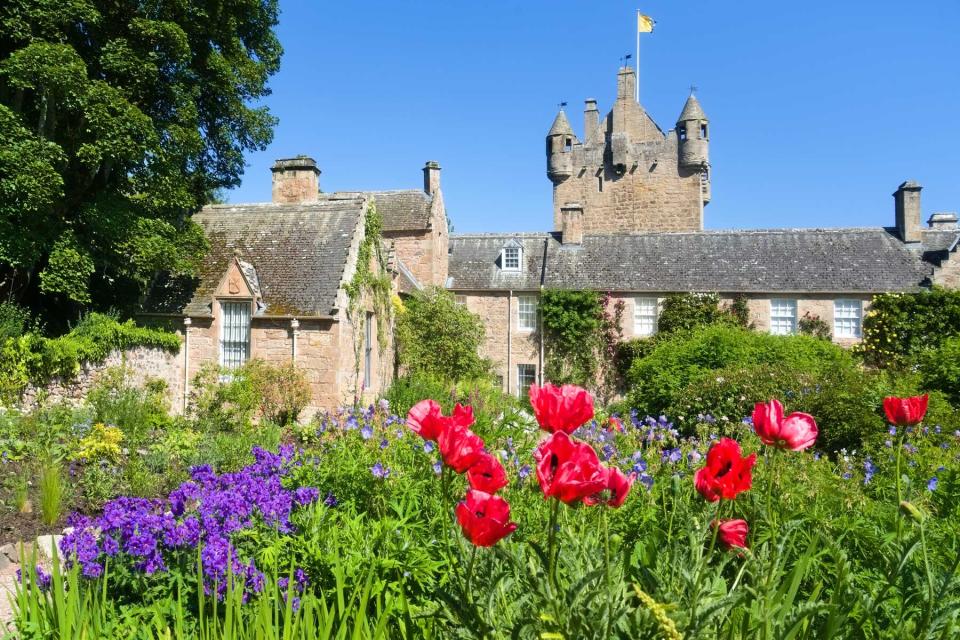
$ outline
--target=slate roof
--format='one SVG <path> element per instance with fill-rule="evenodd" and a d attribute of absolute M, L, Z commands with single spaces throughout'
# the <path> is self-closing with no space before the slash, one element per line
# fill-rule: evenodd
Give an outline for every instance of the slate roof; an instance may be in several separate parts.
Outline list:
<path fill-rule="evenodd" d="M 677 121 L 680 122 L 695 120 L 707 120 L 707 118 L 701 107 L 699 102 L 692 93 L 688 98 Z"/>
<path fill-rule="evenodd" d="M 394 191 L 384 191 L 362 192 L 375 200 L 377 211 L 383 219 L 383 232 L 422 231 L 430 228 L 430 216 L 432 201 L 432 197 L 421 190 L 398 190 Z"/>
<path fill-rule="evenodd" d="M 563 109 L 561 107 L 547 135 L 549 136 L 558 135 L 569 135 L 573 133 L 572 128 Z"/>
<path fill-rule="evenodd" d="M 245 274 L 261 292 L 264 306 L 257 315 L 331 315 L 336 305 L 336 299 L 354 233 L 366 207 L 366 198 L 356 197 L 347 199 L 331 199 L 301 204 L 274 204 L 214 205 L 205 207 L 192 218 L 203 228 L 210 243 L 210 249 L 202 264 L 199 277 L 194 279 L 164 279 L 151 293 L 144 308 L 146 312 L 183 314 L 193 316 L 210 316 L 213 295 L 234 256 L 239 258 Z"/>
<path fill-rule="evenodd" d="M 668 292 L 707 291 L 755 293 L 781 292 L 866 293 L 916 290 L 932 274 L 932 265 L 924 261 L 922 247 L 912 248 L 902 243 L 891 229 L 871 228 L 863 229 L 788 229 L 584 236 L 582 245 L 562 245 L 558 234 L 496 234 L 451 236 L 449 288 L 465 290 L 539 289 L 540 283 L 549 288 L 586 289 L 631 292 Z M 502 246 L 514 237 L 524 245 L 524 269 L 514 275 L 500 270 L 497 263 Z"/>

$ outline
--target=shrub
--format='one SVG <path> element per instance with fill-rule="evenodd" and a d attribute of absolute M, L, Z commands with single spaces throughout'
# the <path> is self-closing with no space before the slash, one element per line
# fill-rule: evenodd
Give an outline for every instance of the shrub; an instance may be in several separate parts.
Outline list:
<path fill-rule="evenodd" d="M 690 384 L 703 381 L 720 369 L 737 366 L 746 367 L 754 365 L 779 365 L 794 371 L 816 373 L 840 366 L 852 366 L 853 360 L 849 353 L 836 345 L 806 336 L 776 336 L 759 333 L 746 329 L 719 324 L 660 340 L 649 355 L 634 362 L 628 376 L 630 401 L 639 411 L 657 415 L 668 410 L 679 393 Z"/>
<path fill-rule="evenodd" d="M 117 426 L 135 443 L 139 443 L 144 435 L 151 430 L 168 426 L 170 422 L 166 382 L 159 379 L 148 380 L 142 387 L 133 384 L 131 380 L 131 369 L 126 365 L 109 368 L 98 374 L 94 385 L 87 396 L 87 401 L 94 410 L 94 420 L 98 422 Z"/>
<path fill-rule="evenodd" d="M 236 432 L 249 428 L 253 417 L 259 405 L 259 399 L 248 376 L 241 370 L 225 374 L 216 363 L 206 363 L 200 368 L 191 385 L 188 413 L 193 419 L 198 430 L 202 432 Z"/>
<path fill-rule="evenodd" d="M 895 293 L 881 294 L 874 297 L 863 323 L 863 341 L 857 348 L 867 363 L 881 367 L 902 367 L 910 364 L 928 350 L 936 350 L 945 339 L 960 335 L 960 290 L 949 290 L 936 287 L 929 290 L 913 293 Z"/>
<path fill-rule="evenodd" d="M 486 334 L 481 319 L 456 302 L 453 294 L 439 287 L 430 287 L 422 291 L 418 291 L 405 301 L 398 314 L 396 335 L 399 362 L 407 373 L 415 375 L 424 374 L 438 376 L 447 380 L 461 380 L 487 376 L 490 370 L 490 363 L 477 355 Z"/>
<path fill-rule="evenodd" d="M 49 459 L 41 465 L 39 483 L 40 493 L 41 515 L 42 522 L 46 525 L 52 525 L 59 521 L 63 514 L 64 504 L 64 491 L 61 467 L 59 463 Z"/>
<path fill-rule="evenodd" d="M 259 399 L 259 414 L 266 419 L 281 426 L 297 421 L 298 416 L 308 404 L 311 397 L 311 390 L 305 374 L 292 363 L 276 365 L 259 360 L 252 360 L 245 365 L 242 374 L 248 377 L 255 394 Z"/>
<path fill-rule="evenodd" d="M 812 314 L 808 311 L 798 320 L 798 329 L 800 334 L 812 336 L 819 339 L 828 340 L 832 340 L 832 332 L 830 326 L 816 314 Z"/>
<path fill-rule="evenodd" d="M 24 334 L 28 329 L 33 321 L 29 310 L 14 303 L 10 302 L 0 302 L 0 343 L 8 338 L 17 338 Z"/>
<path fill-rule="evenodd" d="M 923 388 L 930 391 L 941 391 L 956 405 L 960 406 L 960 335 L 946 339 L 938 348 L 927 351 L 919 359 L 919 371 Z"/>
<path fill-rule="evenodd" d="M 746 326 L 749 318 L 745 299 L 737 297 L 729 309 L 721 307 L 719 293 L 683 293 L 668 295 L 663 301 L 658 323 L 658 332 L 667 335 L 678 332 L 687 331 L 718 324 Z"/>

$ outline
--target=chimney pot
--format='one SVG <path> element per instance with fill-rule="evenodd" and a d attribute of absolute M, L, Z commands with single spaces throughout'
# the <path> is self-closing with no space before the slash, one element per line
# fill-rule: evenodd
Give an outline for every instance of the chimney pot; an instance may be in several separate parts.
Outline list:
<path fill-rule="evenodd" d="M 937 212 L 932 214 L 928 220 L 928 225 L 930 229 L 947 230 L 953 230 L 957 229 L 958 223 L 958 216 L 956 212 Z"/>
<path fill-rule="evenodd" d="M 294 204 L 298 203 L 315 202 L 319 199 L 319 176 L 321 172 L 314 159 L 304 155 L 300 155 L 294 158 L 278 159 L 271 168 L 272 176 L 272 201 L 275 203 Z"/>
<path fill-rule="evenodd" d="M 441 168 L 438 162 L 434 161 L 427 161 L 423 169 L 424 181 L 424 192 L 431 196 L 440 189 L 440 174 Z"/>

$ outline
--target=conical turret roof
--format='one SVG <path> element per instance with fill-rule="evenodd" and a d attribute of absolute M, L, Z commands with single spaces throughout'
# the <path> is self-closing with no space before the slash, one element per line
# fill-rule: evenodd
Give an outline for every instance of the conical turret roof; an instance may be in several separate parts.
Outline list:
<path fill-rule="evenodd" d="M 701 120 L 706 121 L 708 120 L 699 102 L 696 98 L 694 94 L 691 93 L 687 100 L 681 113 L 678 119 L 678 122 Z"/>
<path fill-rule="evenodd" d="M 572 135 L 573 133 L 572 128 L 567 118 L 563 109 L 561 108 L 557 115 L 547 136 L 560 135 Z"/>

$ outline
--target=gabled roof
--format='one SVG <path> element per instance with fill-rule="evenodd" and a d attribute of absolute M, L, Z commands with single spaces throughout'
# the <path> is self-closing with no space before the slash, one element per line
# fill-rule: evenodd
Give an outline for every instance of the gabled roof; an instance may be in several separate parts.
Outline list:
<path fill-rule="evenodd" d="M 407 190 L 374 191 L 356 192 L 338 192 L 325 196 L 321 193 L 321 197 L 334 198 L 368 196 L 374 200 L 376 208 L 382 219 L 384 232 L 425 231 L 431 227 L 431 209 L 433 197 L 421 190 Z"/>
<path fill-rule="evenodd" d="M 144 306 L 145 312 L 209 316 L 215 290 L 235 255 L 250 285 L 259 290 L 264 306 L 259 315 L 300 315 L 323 316 L 332 314 L 355 232 L 366 209 L 366 197 L 298 204 L 213 205 L 205 207 L 193 218 L 204 230 L 211 247 L 202 264 L 198 278 L 165 278 L 153 289 Z"/>
<path fill-rule="evenodd" d="M 581 245 L 561 245 L 559 234 L 529 234 L 523 236 L 525 264 L 520 274 L 501 271 L 496 263 L 501 246 L 514 234 L 470 235 L 452 236 L 449 269 L 452 289 L 473 290 L 537 289 L 542 281 L 544 287 L 630 292 L 664 292 L 715 291 L 731 293 L 815 292 L 830 293 L 872 293 L 916 290 L 932 275 L 932 265 L 922 260 L 922 252 L 908 247 L 889 228 L 864 229 L 781 229 L 746 231 L 715 231 L 604 236 L 585 235 Z"/>

